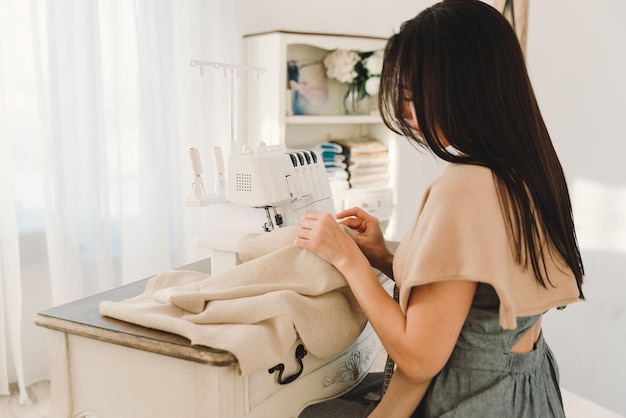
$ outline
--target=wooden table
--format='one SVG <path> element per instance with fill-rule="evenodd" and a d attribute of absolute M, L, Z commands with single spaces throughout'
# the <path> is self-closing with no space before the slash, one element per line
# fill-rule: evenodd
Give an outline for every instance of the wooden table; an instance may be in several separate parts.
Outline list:
<path fill-rule="evenodd" d="M 275 373 L 259 373 L 249 376 L 239 376 L 236 358 L 229 352 L 193 345 L 184 337 L 102 316 L 99 311 L 99 303 L 104 300 L 118 301 L 143 293 L 148 278 L 115 289 L 40 312 L 35 319 L 36 324 L 48 329 L 49 356 L 51 377 L 51 409 L 47 418 L 124 418 L 295 417 L 306 405 L 343 394 L 361 381 L 370 369 L 381 347 L 380 343 L 369 324 L 352 346 L 336 358 L 323 360 L 308 354 L 302 359 L 303 371 L 292 383 L 280 384 Z M 295 354 L 299 344 L 297 340 L 285 361 L 285 375 L 294 375 L 299 367 Z M 204 272 L 210 271 L 210 260 L 203 260 L 182 268 Z"/>

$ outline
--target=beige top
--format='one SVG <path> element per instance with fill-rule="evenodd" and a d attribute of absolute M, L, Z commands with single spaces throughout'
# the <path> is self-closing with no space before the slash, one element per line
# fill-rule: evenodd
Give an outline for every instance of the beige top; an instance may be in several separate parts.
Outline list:
<path fill-rule="evenodd" d="M 555 250 L 547 252 L 552 256 L 545 261 L 548 275 L 553 286 L 543 287 L 536 281 L 532 268 L 523 269 L 514 259 L 492 171 L 482 166 L 451 164 L 427 190 L 412 228 L 403 239 L 396 252 L 394 262 L 394 276 L 400 291 L 400 304 L 405 313 L 411 288 L 422 284 L 453 280 L 467 280 L 492 284 L 500 299 L 500 325 L 505 329 L 516 328 L 516 317 L 540 314 L 552 308 L 575 302 L 579 299 L 579 292 L 574 275 Z"/>
<path fill-rule="evenodd" d="M 532 268 L 524 269 L 515 262 L 493 175 L 490 169 L 473 165 L 451 164 L 444 171 L 427 189 L 413 225 L 401 242 L 395 254 L 393 267 L 395 280 L 400 292 L 400 306 L 406 314 L 411 288 L 424 284 L 453 280 L 467 280 L 486 283 L 493 286 L 500 299 L 499 323 L 505 329 L 515 329 L 517 317 L 540 314 L 552 308 L 575 302 L 579 299 L 579 292 L 574 275 L 556 251 L 550 251 L 551 258 L 545 261 L 548 274 L 552 285 L 545 288 L 536 281 Z M 416 384 L 408 380 L 401 370 L 396 370 L 384 397 L 370 417 L 392 416 L 397 417 L 410 416 L 419 403 L 430 382 Z"/>

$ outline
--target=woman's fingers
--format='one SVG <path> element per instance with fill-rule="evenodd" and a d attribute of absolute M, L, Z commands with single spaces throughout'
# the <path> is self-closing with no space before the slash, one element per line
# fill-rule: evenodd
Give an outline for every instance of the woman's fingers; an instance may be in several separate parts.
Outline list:
<path fill-rule="evenodd" d="M 297 237 L 304 240 L 319 240 L 328 235 L 332 235 L 332 228 L 338 226 L 336 221 L 329 213 L 308 211 L 302 217 L 299 223 L 299 229 L 298 227 Z"/>
<path fill-rule="evenodd" d="M 339 219 L 351 217 L 355 217 L 360 219 L 364 219 L 371 215 L 359 207 L 352 207 L 339 212 L 334 216 L 338 219 Z"/>
<path fill-rule="evenodd" d="M 338 221 L 339 223 L 348 227 L 354 230 L 358 230 L 361 226 L 363 221 L 357 218 L 353 217 L 346 217 L 348 218 L 343 218 Z"/>

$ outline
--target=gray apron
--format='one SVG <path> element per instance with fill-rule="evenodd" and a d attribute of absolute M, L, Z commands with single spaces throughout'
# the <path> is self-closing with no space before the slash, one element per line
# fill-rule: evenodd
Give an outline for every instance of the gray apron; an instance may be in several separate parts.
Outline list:
<path fill-rule="evenodd" d="M 479 282 L 470 310 L 450 359 L 433 381 L 413 417 L 424 418 L 565 418 L 558 380 L 558 368 L 552 353 L 541 335 L 533 351 L 526 353 L 511 353 L 510 349 L 527 333 L 541 316 L 518 317 L 516 330 L 503 330 L 499 324 L 499 299 L 491 286 Z M 377 404 L 369 400 L 372 394 L 381 393 L 383 373 L 371 373 L 357 388 L 342 397 L 310 406 L 303 411 L 299 418 L 365 418 Z"/>
<path fill-rule="evenodd" d="M 538 418 L 565 417 L 558 380 L 558 367 L 551 351 L 541 334 L 533 351 L 526 353 L 511 353 L 510 349 L 527 333 L 541 316 L 518 317 L 516 330 L 504 330 L 500 327 L 498 311 L 499 300 L 491 285 L 479 284 L 469 313 L 450 359 L 441 371 L 433 380 L 415 416 L 427 418 L 434 417 L 482 417 L 511 417 Z"/>

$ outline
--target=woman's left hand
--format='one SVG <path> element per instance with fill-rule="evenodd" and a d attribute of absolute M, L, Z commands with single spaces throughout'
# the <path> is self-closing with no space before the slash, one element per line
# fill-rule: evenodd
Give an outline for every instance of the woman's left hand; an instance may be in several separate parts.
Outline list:
<path fill-rule="evenodd" d="M 299 224 L 299 228 L 294 244 L 299 247 L 307 249 L 315 253 L 328 262 L 341 270 L 340 266 L 350 261 L 361 257 L 367 261 L 355 242 L 347 233 L 331 214 L 323 212 L 308 211 L 302 217 Z"/>

